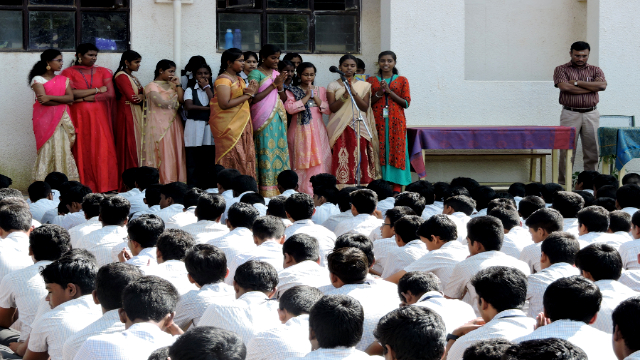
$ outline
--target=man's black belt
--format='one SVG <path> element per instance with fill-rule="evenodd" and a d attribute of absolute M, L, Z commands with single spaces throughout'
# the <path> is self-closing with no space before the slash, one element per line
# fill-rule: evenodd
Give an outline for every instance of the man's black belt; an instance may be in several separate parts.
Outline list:
<path fill-rule="evenodd" d="M 566 110 L 581 113 L 585 113 L 593 111 L 597 109 L 597 106 L 596 106 L 589 108 L 574 108 L 566 106 L 562 107 Z"/>

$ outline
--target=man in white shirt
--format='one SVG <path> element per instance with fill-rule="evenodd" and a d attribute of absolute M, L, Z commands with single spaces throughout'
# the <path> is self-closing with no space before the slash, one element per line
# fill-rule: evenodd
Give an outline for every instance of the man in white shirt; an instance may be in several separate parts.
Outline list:
<path fill-rule="evenodd" d="M 419 180 L 406 186 L 405 192 L 413 192 L 419 194 L 424 200 L 425 206 L 422 212 L 415 215 L 421 216 L 424 220 L 428 220 L 432 215 L 442 214 L 444 206 L 441 201 L 435 202 L 435 192 L 434 185 L 426 180 Z M 398 206 L 397 204 L 393 206 Z"/>
<path fill-rule="evenodd" d="M 358 189 L 355 187 L 347 187 L 339 190 L 336 198 L 338 209 L 340 212 L 334 215 L 329 216 L 323 223 L 319 224 L 325 227 L 331 231 L 335 233 L 336 226 L 343 221 L 351 219 L 354 217 L 351 211 L 351 206 L 350 193 Z"/>
<path fill-rule="evenodd" d="M 61 202 L 66 206 L 68 213 L 64 215 L 58 215 L 51 219 L 50 223 L 62 226 L 63 227 L 68 230 L 87 221 L 82 210 L 82 204 L 85 196 L 92 193 L 90 188 L 79 183 L 75 183 L 69 182 L 63 189 L 61 192 Z M 43 221 L 45 220 L 46 216 L 43 216 Z"/>
<path fill-rule="evenodd" d="M 257 182 L 253 177 L 246 175 L 239 175 L 233 179 L 232 187 L 233 189 L 233 198 L 226 200 L 226 209 L 222 217 L 222 224 L 227 223 L 226 222 L 230 208 L 236 203 L 240 202 L 240 200 L 245 194 L 252 193 L 259 193 L 258 188 Z"/>
<path fill-rule="evenodd" d="M 160 192 L 160 210 L 154 214 L 159 216 L 166 224 L 172 216 L 183 212 L 184 208 L 184 198 L 188 190 L 187 185 L 181 182 L 173 182 L 162 186 Z"/>
<path fill-rule="evenodd" d="M 157 276 L 166 280 L 176 287 L 180 296 L 181 296 L 192 290 L 197 290 L 197 287 L 189 281 L 187 274 L 188 274 L 184 261 L 187 252 L 195 245 L 195 241 L 191 235 L 183 230 L 179 229 L 168 229 L 163 232 L 158 239 L 156 245 L 156 250 L 157 264 L 140 267 L 146 276 L 152 275 Z"/>
<path fill-rule="evenodd" d="M 112 252 L 117 251 L 121 244 L 126 241 L 127 233 L 126 227 L 128 220 L 128 216 L 130 209 L 130 205 L 129 201 L 118 195 L 103 198 L 100 204 L 100 212 L 99 219 L 103 227 L 86 235 L 76 243 L 76 248 L 81 248 L 86 249 L 96 256 L 97 266 L 100 267 L 113 261 Z"/>
<path fill-rule="evenodd" d="M 130 196 L 127 198 L 131 204 L 131 214 L 143 212 L 159 203 L 159 193 L 157 196 L 158 200 L 153 202 L 149 202 L 149 199 L 146 193 L 148 189 L 152 186 L 158 187 L 159 183 L 159 171 L 155 168 L 147 166 L 141 166 L 135 170 L 135 189 L 133 189 L 129 192 Z"/>
<path fill-rule="evenodd" d="M 299 285 L 305 285 L 317 288 L 327 285 L 330 285 L 329 274 L 325 267 L 320 266 L 318 243 L 316 239 L 309 235 L 300 233 L 292 236 L 283 244 L 282 251 L 284 255 L 283 269 L 278 274 L 279 281 L 275 298 L 279 298 L 285 291 Z"/>
<path fill-rule="evenodd" d="M 373 250 L 375 257 L 375 262 L 372 267 L 372 273 L 378 275 L 382 275 L 386 269 L 388 261 L 392 253 L 398 249 L 398 245 L 396 242 L 395 223 L 404 216 L 417 215 L 409 206 L 397 206 L 386 212 L 382 225 L 379 229 L 375 229 L 369 237 L 373 243 Z M 376 231 L 380 233 L 380 238 L 374 240 L 374 235 Z"/>
<path fill-rule="evenodd" d="M 604 208 L 600 206 L 589 206 L 580 211 L 577 216 L 579 227 L 579 240 L 583 241 L 585 245 L 595 243 L 606 243 L 615 247 L 618 248 L 622 243 L 628 240 L 617 234 L 608 233 L 609 223 L 609 212 Z"/>
<path fill-rule="evenodd" d="M 548 236 L 541 244 L 541 254 L 540 265 L 541 271 L 528 276 L 527 299 L 529 301 L 528 316 L 535 318 L 544 310 L 543 303 L 543 295 L 549 284 L 560 278 L 565 277 L 579 275 L 579 271 L 574 265 L 574 260 L 576 255 L 580 249 L 579 243 L 572 234 L 565 232 L 559 232 L 557 231 Z"/>
<path fill-rule="evenodd" d="M 523 223 L 522 227 L 526 229 L 525 222 L 531 214 L 536 211 L 545 208 L 545 203 L 543 199 L 538 196 L 530 195 L 532 196 L 527 196 L 522 199 L 518 204 L 518 212 L 520 216 Z"/>
<path fill-rule="evenodd" d="M 326 257 L 333 248 L 336 240 L 336 235 L 331 231 L 320 225 L 314 224 L 311 219 L 314 211 L 314 203 L 312 199 L 308 194 L 302 193 L 297 193 L 287 198 L 285 202 L 285 209 L 287 217 L 293 224 L 284 230 L 285 240 L 295 234 L 303 233 L 313 236 L 318 242 L 320 250 L 321 266 L 326 266 Z"/>
<path fill-rule="evenodd" d="M 198 326 L 213 326 L 238 333 L 246 346 L 256 334 L 276 326 L 280 323 L 277 312 L 278 302 L 270 299 L 275 293 L 278 280 L 276 269 L 266 262 L 252 260 L 245 263 L 237 268 L 233 286 L 236 294 L 236 300 L 224 302 L 217 302 L 210 305 L 200 319 Z"/>
<path fill-rule="evenodd" d="M 513 340 L 516 344 L 529 340 L 551 338 L 558 338 L 566 340 L 579 347 L 586 353 L 589 359 L 615 360 L 616 357 L 612 349 L 612 336 L 591 326 L 596 320 L 602 297 L 600 290 L 593 282 L 580 276 L 573 276 L 558 279 L 548 286 L 543 298 L 544 308 L 544 317 L 538 318 L 538 328 L 530 334 Z"/>
<path fill-rule="evenodd" d="M 78 225 L 69 230 L 72 248 L 77 248 L 84 236 L 103 227 L 99 217 L 100 211 L 100 203 L 104 198 L 104 194 L 93 193 L 85 196 L 83 200 L 82 207 L 87 222 Z"/>
<path fill-rule="evenodd" d="M 378 197 L 378 201 L 377 205 L 376 210 L 380 212 L 383 218 L 385 215 L 386 211 L 393 208 L 395 203 L 393 188 L 390 183 L 382 179 L 378 179 L 374 180 L 367 185 L 367 189 L 374 191 Z M 405 191 L 414 191 L 408 189 Z"/>
<path fill-rule="evenodd" d="M 210 327 L 201 327 L 193 329 L 177 338 L 173 345 L 159 357 L 149 357 L 149 359 L 157 360 L 163 360 L 169 357 L 173 360 L 209 359 L 213 355 L 217 359 L 244 359 L 246 354 L 246 349 L 240 337 L 235 333 L 226 330 Z"/>
<path fill-rule="evenodd" d="M 33 263 L 29 255 L 29 234 L 31 230 L 32 217 L 27 204 L 24 200 L 15 198 L 7 198 L 0 201 L 0 279 L 11 272 L 31 266 Z"/>
<path fill-rule="evenodd" d="M 277 179 L 277 186 L 278 190 L 282 196 L 288 197 L 292 195 L 297 193 L 298 187 L 298 177 L 297 173 L 293 170 L 283 170 L 278 174 Z"/>
<path fill-rule="evenodd" d="M 374 229 L 382 224 L 382 220 L 373 215 L 377 205 L 377 195 L 372 191 L 367 189 L 355 190 L 350 194 L 351 202 L 351 208 L 354 218 L 349 220 L 346 220 L 337 225 L 335 231 L 335 235 L 339 236 L 347 232 L 353 232 L 368 236 L 371 232 Z"/>
<path fill-rule="evenodd" d="M 622 242 L 615 244 L 611 243 L 611 245 L 619 249 L 620 245 L 625 242 L 632 241 L 633 239 L 630 234 L 632 225 L 631 222 L 632 216 L 627 213 L 620 210 L 616 210 L 609 213 L 609 229 L 606 231 L 617 235 L 621 235 Z"/>
<path fill-rule="evenodd" d="M 584 199 L 576 193 L 564 191 L 559 191 L 554 195 L 552 208 L 557 210 L 563 216 L 563 230 L 571 233 L 579 237 L 579 226 L 577 216 L 578 212 L 584 207 Z"/>
<path fill-rule="evenodd" d="M 311 219 L 316 225 L 323 225 L 331 216 L 340 214 L 340 209 L 337 204 L 337 200 L 339 192 L 335 186 L 331 187 L 314 187 L 313 200 L 315 208 L 315 211 Z"/>
<path fill-rule="evenodd" d="M 640 315 L 640 298 L 634 297 L 620 303 L 613 312 L 612 317 L 612 325 L 614 326 L 613 341 L 613 350 L 618 360 L 636 360 L 640 359 L 640 334 L 637 330 L 637 320 Z"/>
<path fill-rule="evenodd" d="M 473 189 L 472 194 L 473 199 L 476 201 L 476 212 L 470 217 L 487 216 L 489 208 L 488 207 L 489 202 L 496 198 L 497 195 L 494 189 L 488 186 L 478 186 L 477 188 Z"/>
<path fill-rule="evenodd" d="M 502 222 L 505 232 L 502 246 L 500 251 L 519 260 L 522 250 L 527 246 L 533 244 L 532 237 L 528 230 L 522 227 L 517 210 L 510 206 L 503 206 L 493 207 L 488 214 L 497 218 Z"/>
<path fill-rule="evenodd" d="M 640 207 L 640 186 L 633 184 L 626 184 L 617 189 L 616 194 L 616 208 L 627 213 L 632 216 L 637 212 Z"/>
<path fill-rule="evenodd" d="M 124 169 L 121 174 L 120 179 L 120 189 L 124 189 L 124 191 L 117 194 L 128 200 L 135 196 L 140 194 L 142 192 L 136 186 L 136 174 L 140 168 L 138 167 L 131 167 L 133 168 Z"/>
<path fill-rule="evenodd" d="M 635 213 L 632 217 L 631 235 L 633 240 L 621 244 L 618 250 L 622 259 L 624 269 L 633 270 L 640 269 L 640 265 L 638 255 L 640 252 L 640 213 Z"/>
<path fill-rule="evenodd" d="M 240 197 L 240 202 L 242 202 L 251 205 L 258 210 L 260 216 L 267 216 L 267 207 L 265 204 L 265 199 L 262 195 L 252 192 L 248 192 L 250 193 L 245 194 Z"/>
<path fill-rule="evenodd" d="M 234 259 L 238 254 L 250 251 L 256 247 L 253 239 L 253 235 L 251 230 L 254 222 L 259 216 L 258 210 L 249 204 L 241 203 L 236 203 L 231 206 L 226 224 L 230 232 L 220 237 L 207 241 L 207 244 L 213 245 L 225 252 L 227 259 Z"/>
<path fill-rule="evenodd" d="M 57 208 L 58 203 L 53 201 L 53 195 L 51 191 L 51 187 L 45 181 L 34 181 L 28 188 L 29 198 L 31 202 L 29 206 L 34 220 L 41 221 L 46 211 Z"/>
<path fill-rule="evenodd" d="M 172 345 L 175 340 L 174 335 L 182 333 L 173 322 L 176 305 L 179 299 L 178 291 L 167 281 L 156 277 L 142 277 L 132 282 L 125 287 L 122 296 L 122 307 L 119 311 L 121 320 L 125 326 L 125 331 L 91 337 L 82 346 L 74 359 L 79 360 L 134 360 L 147 359 L 152 352 L 159 348 Z"/>
<path fill-rule="evenodd" d="M 184 197 L 183 207 L 183 212 L 175 214 L 167 220 L 165 224 L 165 228 L 168 229 L 182 228 L 189 225 L 197 222 L 198 220 L 195 214 L 195 210 L 197 206 L 199 197 L 206 192 L 197 188 L 193 188 L 188 190 Z"/>
<path fill-rule="evenodd" d="M 478 309 L 485 324 L 479 327 L 473 327 L 467 324 L 453 331 L 451 336 L 447 338 L 447 360 L 462 360 L 465 349 L 479 341 L 489 339 L 502 338 L 510 340 L 529 334 L 535 329 L 536 322 L 533 318 L 529 318 L 522 310 L 526 301 L 526 294 L 527 280 L 525 275 L 515 268 L 503 266 L 491 266 L 480 271 L 470 280 L 477 294 Z"/>
<path fill-rule="evenodd" d="M 541 249 L 541 244 L 553 231 L 563 231 L 563 219 L 561 214 L 555 209 L 543 208 L 532 213 L 526 220 L 526 225 L 532 237 L 534 244 L 526 246 L 522 251 L 519 259 L 527 263 L 532 273 L 541 271 L 540 265 Z"/>
<path fill-rule="evenodd" d="M 128 238 L 127 242 L 114 247 L 114 250 L 123 249 L 119 252 L 115 252 L 117 261 L 124 262 L 140 267 L 150 266 L 157 264 L 157 257 L 156 248 L 157 240 L 164 231 L 164 224 L 162 220 L 159 216 L 152 214 L 144 214 L 130 222 L 127 228 Z"/>
<path fill-rule="evenodd" d="M 217 181 L 218 193 L 223 197 L 225 201 L 226 209 L 223 216 L 226 220 L 226 210 L 228 210 L 231 205 L 231 202 L 234 196 L 233 193 L 233 187 L 234 181 L 236 177 L 241 175 L 239 171 L 235 169 L 224 169 L 218 173 L 217 177 Z"/>
<path fill-rule="evenodd" d="M 192 235 L 198 244 L 203 244 L 210 240 L 221 237 L 229 232 L 228 227 L 220 223 L 221 217 L 225 209 L 226 204 L 223 196 L 215 194 L 204 193 L 199 198 L 194 213 L 197 218 L 197 222 L 183 227 L 182 229 Z"/>
<path fill-rule="evenodd" d="M 397 246 L 394 250 L 390 252 L 388 260 L 386 261 L 382 275 L 383 278 L 387 278 L 396 273 L 428 253 L 426 246 L 418 237 L 417 232 L 420 226 L 424 221 L 420 216 L 414 215 L 409 215 L 401 218 L 394 223 L 395 239 Z"/>
<path fill-rule="evenodd" d="M 271 329 L 256 334 L 247 346 L 247 360 L 259 360 L 282 359 L 298 356 L 304 356 L 311 351 L 311 344 L 309 340 L 309 311 L 324 296 L 318 289 L 303 285 L 294 287 L 283 293 L 279 300 L 278 314 L 281 324 Z"/>
<path fill-rule="evenodd" d="M 73 360 L 85 341 L 91 337 L 101 335 L 108 334 L 119 333 L 125 330 L 125 324 L 121 322 L 118 309 L 122 308 L 122 294 L 126 286 L 142 277 L 143 273 L 136 267 L 130 264 L 116 263 L 111 263 L 100 268 L 97 274 L 95 290 L 92 292 L 94 302 L 101 306 L 103 315 L 97 320 L 78 332 L 70 336 L 63 345 L 63 360 Z"/>
<path fill-rule="evenodd" d="M 515 268 L 523 272 L 526 277 L 530 272 L 528 265 L 501 252 L 500 251 L 504 234 L 504 231 L 500 220 L 489 216 L 481 216 L 472 219 L 468 224 L 468 231 L 467 235 L 469 252 L 471 256 L 457 264 L 454 268 L 447 284 L 444 292 L 447 297 L 455 299 L 461 299 L 474 307 L 476 314 L 480 315 L 476 292 L 471 281 L 472 277 L 481 270 L 485 269 L 492 266 L 505 266 Z"/>
<path fill-rule="evenodd" d="M 465 245 L 467 244 L 467 225 L 471 218 L 470 216 L 475 208 L 475 202 L 472 198 L 462 195 L 456 195 L 445 200 L 444 205 L 443 214 L 447 215 L 456 225 L 457 229 L 458 241 Z"/>

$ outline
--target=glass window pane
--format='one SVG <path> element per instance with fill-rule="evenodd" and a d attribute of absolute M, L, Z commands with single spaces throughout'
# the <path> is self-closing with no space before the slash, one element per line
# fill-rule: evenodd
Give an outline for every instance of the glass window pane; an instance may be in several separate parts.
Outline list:
<path fill-rule="evenodd" d="M 355 15 L 316 15 L 316 51 L 339 53 L 353 52 L 357 51 L 357 23 Z"/>
<path fill-rule="evenodd" d="M 80 3 L 82 8 L 89 7 L 95 7 L 114 8 L 114 5 L 119 4 L 117 5 L 122 4 L 122 6 L 127 7 L 129 2 L 128 0 L 84 0 Z"/>
<path fill-rule="evenodd" d="M 3 24 L 0 28 L 0 50 L 7 49 L 23 49 L 22 30 L 22 11 L 0 11 L 0 23 Z"/>
<path fill-rule="evenodd" d="M 345 10 L 345 0 L 314 0 L 314 9 L 317 10 Z"/>
<path fill-rule="evenodd" d="M 13 6 L 18 5 L 23 5 L 23 0 L 2 0 L 4 1 L 0 2 L 1 5 Z"/>
<path fill-rule="evenodd" d="M 33 50 L 53 48 L 61 50 L 71 50 L 75 49 L 75 12 L 69 12 L 31 11 L 29 14 L 29 49 Z"/>
<path fill-rule="evenodd" d="M 94 43 L 100 50 L 125 51 L 128 47 L 128 14 L 121 12 L 82 12 L 82 43 Z"/>
<path fill-rule="evenodd" d="M 234 13 L 218 13 L 218 36 L 219 50 L 224 50 L 233 47 L 239 48 L 244 51 L 259 51 L 261 46 L 260 14 Z"/>
<path fill-rule="evenodd" d="M 309 50 L 309 20 L 307 15 L 296 15 L 268 14 L 268 43 L 279 46 L 284 51 L 305 51 Z"/>
<path fill-rule="evenodd" d="M 276 8 L 297 9 L 309 9 L 309 0 L 267 0 L 267 8 Z"/>
<path fill-rule="evenodd" d="M 63 5 L 65 6 L 74 5 L 75 0 L 29 0 L 29 4 L 32 5 Z"/>

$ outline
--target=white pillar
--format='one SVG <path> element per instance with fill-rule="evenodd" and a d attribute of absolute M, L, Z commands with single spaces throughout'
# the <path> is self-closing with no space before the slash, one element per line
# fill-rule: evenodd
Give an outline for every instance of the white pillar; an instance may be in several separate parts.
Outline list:
<path fill-rule="evenodd" d="M 181 20 L 182 0 L 174 0 L 173 3 L 174 22 L 173 20 L 174 32 L 173 36 L 174 48 L 173 60 L 176 64 L 176 73 L 179 77 L 179 69 L 181 69 Z"/>

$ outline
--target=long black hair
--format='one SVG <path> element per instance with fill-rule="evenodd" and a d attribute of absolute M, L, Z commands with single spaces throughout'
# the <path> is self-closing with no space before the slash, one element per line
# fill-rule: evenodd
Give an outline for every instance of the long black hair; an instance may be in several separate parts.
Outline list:
<path fill-rule="evenodd" d="M 301 55 L 297 53 L 287 53 L 283 58 L 283 60 L 287 60 L 290 61 L 295 58 L 300 58 L 302 64 L 303 60 L 303 59 Z"/>
<path fill-rule="evenodd" d="M 228 62 L 234 62 L 242 56 L 243 56 L 243 51 L 237 48 L 229 48 L 222 53 L 221 60 L 220 69 L 218 75 L 220 75 L 224 72 L 225 72 L 228 66 Z"/>
<path fill-rule="evenodd" d="M 115 80 L 116 76 L 119 72 L 124 70 L 126 65 L 126 61 L 132 62 L 133 61 L 142 58 L 140 54 L 135 51 L 131 50 L 127 50 L 122 54 L 120 62 L 118 67 L 113 76 L 113 82 L 115 85 Z M 120 91 L 119 91 L 117 86 L 114 86 L 117 100 L 121 97 Z"/>
<path fill-rule="evenodd" d="M 77 65 L 81 65 L 80 56 L 79 57 L 78 54 L 83 55 L 90 51 L 94 51 L 99 52 L 99 49 L 94 44 L 90 43 L 84 43 L 78 45 L 75 52 L 75 58 L 71 66 Z"/>
<path fill-rule="evenodd" d="M 281 53 L 281 49 L 277 46 L 272 44 L 265 44 L 261 49 L 259 52 L 259 59 L 258 64 L 261 65 L 266 58 L 277 53 Z"/>
<path fill-rule="evenodd" d="M 62 55 L 60 51 L 55 49 L 49 49 L 40 54 L 40 61 L 34 64 L 29 74 L 28 79 L 28 83 L 31 84 L 32 79 L 36 76 L 41 76 L 47 72 L 46 66 L 47 68 L 47 62 L 51 61 L 57 57 Z"/>
<path fill-rule="evenodd" d="M 187 81 L 187 88 L 194 88 L 197 82 L 196 75 L 197 71 L 202 68 L 204 68 L 208 70 L 210 75 L 209 81 L 211 85 L 212 86 L 213 86 L 211 77 L 212 71 L 209 65 L 205 63 L 193 67 L 193 77 Z"/>
<path fill-rule="evenodd" d="M 394 61 L 397 61 L 396 54 L 392 51 L 384 51 L 380 53 L 378 57 L 378 62 L 383 56 L 387 56 L 387 55 L 391 56 Z M 392 73 L 396 75 L 400 74 L 399 73 L 398 68 L 394 66 L 393 70 L 392 68 Z M 380 76 L 382 79 L 382 71 L 380 68 L 378 72 Z"/>
<path fill-rule="evenodd" d="M 176 65 L 173 61 L 166 59 L 162 59 L 157 63 L 156 68 L 154 72 L 154 80 L 157 79 L 160 73 L 160 70 L 166 70 L 172 67 L 176 67 Z"/>
<path fill-rule="evenodd" d="M 302 62 L 297 68 L 296 70 L 298 82 L 300 83 L 301 81 L 301 74 L 308 68 L 312 68 L 314 69 L 314 73 L 317 75 L 317 70 L 314 64 L 310 62 Z M 296 86 L 298 85 L 300 84 L 296 84 Z"/>
<path fill-rule="evenodd" d="M 189 61 L 185 67 L 181 72 L 181 76 L 185 76 L 187 71 L 192 73 L 192 74 L 197 70 L 196 66 L 200 66 L 202 64 L 207 64 L 207 63 L 204 57 L 199 55 L 195 55 L 197 56 L 192 56 Z"/>

